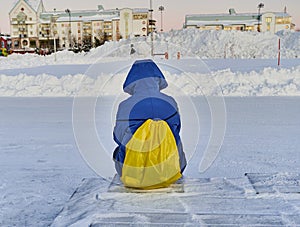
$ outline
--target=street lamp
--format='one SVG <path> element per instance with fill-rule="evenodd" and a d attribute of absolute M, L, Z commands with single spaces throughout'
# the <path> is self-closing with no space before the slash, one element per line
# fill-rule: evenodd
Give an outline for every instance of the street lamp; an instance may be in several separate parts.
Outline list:
<path fill-rule="evenodd" d="M 71 49 L 71 32 L 72 34 L 71 29 L 71 13 L 70 9 L 66 9 L 65 11 L 69 16 L 69 46 Z"/>
<path fill-rule="evenodd" d="M 258 5 L 258 15 L 257 20 L 258 18 L 258 24 L 257 31 L 260 32 L 260 20 L 261 14 L 260 16 L 261 10 L 262 7 L 263 9 L 264 5 L 265 4 L 261 3 Z"/>
<path fill-rule="evenodd" d="M 55 24 L 58 18 L 58 15 L 56 13 L 56 9 L 54 9 L 54 13 L 51 17 L 51 19 L 52 27 L 51 25 L 53 37 L 54 43 L 54 59 L 56 62 L 56 30 L 54 30 Z"/>
<path fill-rule="evenodd" d="M 159 31 L 163 32 L 163 14 L 164 8 L 165 7 L 161 6 L 160 5 L 159 10 L 161 13 L 161 30 Z"/>
<path fill-rule="evenodd" d="M 149 25 L 151 25 L 151 56 L 154 56 L 154 52 L 153 48 L 154 50 L 153 43 L 153 38 L 154 40 L 153 33 L 153 11 L 152 4 L 152 0 L 150 0 L 150 10 L 149 8 L 150 16 L 150 21 Z"/>

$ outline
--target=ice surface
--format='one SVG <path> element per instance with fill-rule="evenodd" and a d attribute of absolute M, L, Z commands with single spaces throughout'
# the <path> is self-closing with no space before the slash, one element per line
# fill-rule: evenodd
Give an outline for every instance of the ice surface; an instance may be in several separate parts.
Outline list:
<path fill-rule="evenodd" d="M 300 193 L 300 174 L 298 173 L 281 173 L 270 175 L 271 174 L 257 173 L 247 173 L 246 175 L 255 189 L 257 193 L 276 193 L 274 192 L 283 193 Z"/>
<path fill-rule="evenodd" d="M 211 214 L 214 210 L 226 208 L 230 212 L 229 221 L 237 217 L 241 220 L 257 220 L 257 224 L 269 219 L 268 223 L 282 223 L 282 219 L 272 212 L 276 209 L 282 211 L 281 217 L 286 216 L 295 223 L 300 223 L 298 216 L 292 216 L 299 211 L 299 193 L 273 193 L 273 187 L 270 195 L 264 192 L 257 195 L 254 187 L 243 173 L 265 173 L 266 178 L 256 178 L 263 180 L 267 178 L 266 185 L 277 185 L 281 182 L 281 190 L 285 184 L 287 189 L 292 182 L 298 182 L 297 174 L 292 173 L 299 173 L 299 154 L 300 114 L 299 97 L 231 97 L 225 98 L 227 113 L 227 129 L 220 153 L 213 165 L 204 173 L 198 173 L 198 167 L 209 138 L 210 128 L 210 112 L 205 97 L 192 98 L 199 116 L 200 126 L 199 143 L 189 162 L 184 176 L 190 178 L 188 187 L 183 188 L 187 194 L 183 201 L 189 205 L 189 213 L 180 201 L 174 212 L 180 213 L 182 219 L 191 220 L 190 213 L 194 213 L 194 217 L 205 219 L 208 224 L 212 218 L 216 221 L 216 216 Z M 82 179 L 96 177 L 92 170 L 88 169 L 85 162 L 80 156 L 75 143 L 72 130 L 72 98 L 0 98 L 0 168 L 1 172 L 0 179 L 0 226 L 45 226 L 51 223 L 80 183 Z M 96 126 L 100 133 L 99 137 L 107 142 L 106 149 L 112 151 L 115 145 L 112 140 L 111 132 L 114 122 L 105 120 L 111 117 L 109 105 L 116 98 L 112 97 L 105 97 L 96 107 Z M 106 200 L 116 198 L 115 193 L 107 191 L 111 181 L 100 181 L 90 181 L 90 186 L 81 187 L 76 192 L 89 197 L 91 192 L 89 188 L 94 188 L 94 196 L 102 194 Z M 192 147 L 191 129 L 185 127 L 189 114 L 182 108 L 181 115 L 183 124 L 182 137 L 185 149 Z M 252 205 L 251 200 L 242 202 L 238 207 L 249 215 L 239 215 L 228 208 L 245 196 L 257 200 Z M 174 206 L 173 199 L 163 199 L 163 206 L 161 201 L 153 203 L 157 209 L 170 209 Z M 84 216 L 81 209 L 75 206 L 73 210 L 68 211 L 77 221 Z M 110 220 L 114 220 L 121 215 L 126 219 L 130 214 L 112 214 L 104 217 Z M 86 216 L 91 215 L 95 208 L 96 204 L 89 206 L 85 205 Z M 131 197 L 127 197 L 126 201 L 133 201 L 125 206 L 129 208 L 134 203 L 133 192 Z M 275 202 L 270 202 L 268 206 L 262 207 L 264 202 L 268 202 L 270 197 L 275 197 Z M 217 219 L 224 222 L 225 216 L 220 214 Z M 151 208 L 151 196 L 145 209 Z M 149 213 L 149 218 L 157 214 L 156 210 Z M 275 172 L 282 173 L 279 178 L 271 174 Z M 108 203 L 102 209 L 108 209 L 112 205 Z M 192 197 L 195 193 L 200 196 L 198 200 Z M 280 181 L 271 181 L 267 179 L 282 179 Z M 222 198 L 231 198 L 226 200 L 221 201 Z M 131 214 L 132 219 L 137 217 Z M 253 185 L 259 185 L 261 181 Z"/>
<path fill-rule="evenodd" d="M 286 225 L 295 224 L 295 221 L 299 215 L 299 198 L 288 201 L 279 194 L 268 194 L 268 196 L 260 197 L 256 195 L 254 189 L 246 176 L 241 178 L 213 178 L 199 179 L 183 178 L 185 193 L 159 191 L 154 193 L 129 193 L 125 190 L 116 192 L 109 191 L 105 192 L 107 185 L 102 179 L 92 178 L 85 180 L 65 206 L 63 210 L 55 220 L 51 226 L 98 226 L 129 225 L 133 226 L 148 225 L 172 226 L 173 225 L 196 226 L 200 225 L 209 226 L 221 225 L 240 226 L 263 226 Z M 296 206 L 294 202 L 298 203 Z"/>

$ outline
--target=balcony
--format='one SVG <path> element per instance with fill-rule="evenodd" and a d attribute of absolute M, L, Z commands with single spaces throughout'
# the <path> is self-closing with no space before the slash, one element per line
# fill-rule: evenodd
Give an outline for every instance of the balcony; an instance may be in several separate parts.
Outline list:
<path fill-rule="evenodd" d="M 50 29 L 50 27 L 42 27 L 42 29 L 41 27 L 42 31 L 49 31 Z"/>
<path fill-rule="evenodd" d="M 91 29 L 91 25 L 83 25 L 82 28 L 85 29 Z"/>

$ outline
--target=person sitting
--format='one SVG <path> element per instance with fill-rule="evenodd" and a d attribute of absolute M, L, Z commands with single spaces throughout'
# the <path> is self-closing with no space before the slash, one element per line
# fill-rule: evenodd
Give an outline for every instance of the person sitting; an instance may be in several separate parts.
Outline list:
<path fill-rule="evenodd" d="M 151 188 L 165 187 L 179 179 L 182 175 L 187 163 L 180 136 L 181 123 L 179 111 L 176 101 L 171 97 L 160 91 L 168 86 L 168 84 L 164 76 L 156 64 L 150 59 L 135 61 L 130 70 L 123 85 L 123 91 L 131 95 L 130 97 L 119 104 L 113 135 L 114 141 L 118 144 L 113 154 L 113 159 L 115 164 L 115 168 L 122 181 L 126 186 L 146 189 Z"/>

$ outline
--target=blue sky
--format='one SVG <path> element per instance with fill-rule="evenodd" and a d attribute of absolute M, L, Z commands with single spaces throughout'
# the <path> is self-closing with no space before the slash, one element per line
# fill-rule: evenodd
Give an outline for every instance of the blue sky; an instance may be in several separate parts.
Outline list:
<path fill-rule="evenodd" d="M 259 1 L 255 0 L 182 0 L 152 0 L 154 12 L 154 17 L 157 21 L 157 26 L 159 30 L 161 25 L 160 16 L 158 9 L 160 5 L 164 6 L 165 10 L 163 13 L 163 27 L 165 31 L 172 29 L 181 29 L 184 22 L 184 16 L 187 14 L 197 13 L 201 14 L 210 13 L 228 13 L 228 8 L 235 8 L 237 13 L 257 12 L 257 5 L 262 2 L 265 6 L 261 11 L 268 12 L 266 11 L 282 12 L 285 6 L 287 7 L 287 11 L 293 18 L 293 23 L 295 23 L 297 28 L 300 28 L 300 0 L 263 0 Z M 128 8 L 149 8 L 150 4 L 150 0 L 83 0 L 43 0 L 46 10 L 52 10 L 55 8 L 58 10 L 64 10 L 68 7 L 70 10 L 87 9 L 96 9 L 98 5 L 102 4 L 105 9 L 130 7 Z M 1 32 L 9 32 L 9 19 L 8 14 L 15 0 L 1 0 L 0 29 Z"/>

